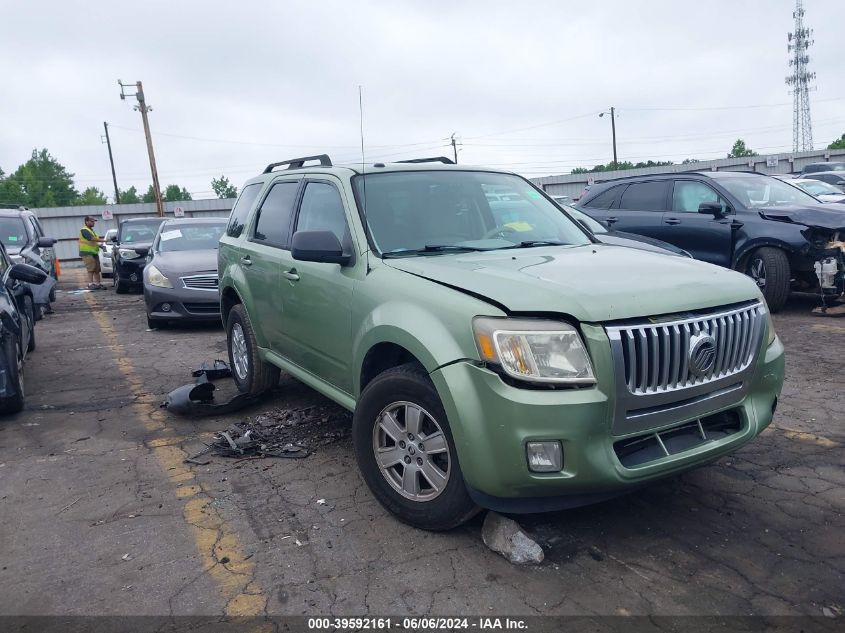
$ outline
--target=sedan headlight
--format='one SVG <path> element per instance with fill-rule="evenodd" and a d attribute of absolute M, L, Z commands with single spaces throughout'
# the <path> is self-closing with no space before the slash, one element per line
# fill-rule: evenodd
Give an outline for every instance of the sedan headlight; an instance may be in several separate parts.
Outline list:
<path fill-rule="evenodd" d="M 119 248 L 119 254 L 122 258 L 129 259 L 135 259 L 141 257 L 141 255 L 133 249 L 125 248 Z"/>
<path fill-rule="evenodd" d="M 146 273 L 148 283 L 153 286 L 165 288 L 173 288 L 172 284 L 165 275 L 163 275 L 159 269 L 153 265 L 149 265 L 145 270 L 145 275 Z"/>
<path fill-rule="evenodd" d="M 567 323 L 537 319 L 517 319 L 478 317 L 473 320 L 475 340 L 482 359 L 501 367 L 505 373 L 515 378 L 535 382 L 566 384 L 592 384 L 596 382 L 590 360 L 580 336 L 575 328 Z"/>

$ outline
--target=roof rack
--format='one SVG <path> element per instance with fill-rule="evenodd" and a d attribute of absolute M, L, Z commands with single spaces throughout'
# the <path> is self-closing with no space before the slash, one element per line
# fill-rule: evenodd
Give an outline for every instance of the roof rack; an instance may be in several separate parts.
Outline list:
<path fill-rule="evenodd" d="M 453 160 L 443 156 L 434 157 L 411 159 L 397 161 L 395 162 L 402 163 L 426 163 L 437 162 L 445 164 L 456 164 Z"/>
<path fill-rule="evenodd" d="M 327 154 L 317 155 L 304 157 L 272 163 L 265 168 L 263 172 L 265 174 L 272 172 L 277 167 L 284 165 L 288 165 L 288 169 L 298 169 L 303 167 L 306 161 L 319 160 L 321 167 L 332 167 L 332 162 L 330 158 Z"/>

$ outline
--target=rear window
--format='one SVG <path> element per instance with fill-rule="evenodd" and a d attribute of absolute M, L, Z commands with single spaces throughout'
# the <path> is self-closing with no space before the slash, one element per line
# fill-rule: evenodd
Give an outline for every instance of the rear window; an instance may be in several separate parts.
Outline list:
<path fill-rule="evenodd" d="M 622 187 L 620 186 L 615 186 L 602 193 L 600 193 L 593 198 L 584 203 L 583 206 L 588 208 L 605 209 L 609 209 L 613 207 L 613 204 L 616 200 Z"/>
<path fill-rule="evenodd" d="M 619 206 L 620 209 L 649 211 L 659 211 L 666 210 L 666 198 L 668 181 L 653 181 L 651 182 L 635 183 L 630 185 L 623 194 Z"/>
<path fill-rule="evenodd" d="M 227 236 L 232 237 L 239 237 L 243 232 L 248 215 L 262 187 L 262 183 L 255 183 L 244 187 L 232 210 L 226 232 Z"/>
<path fill-rule="evenodd" d="M 827 163 L 816 163 L 807 165 L 803 168 L 802 173 L 812 173 L 830 171 L 845 171 L 845 162 L 829 162 Z"/>
<path fill-rule="evenodd" d="M 165 220 L 159 219 L 146 222 L 141 222 L 123 223 L 120 228 L 120 234 L 119 241 L 122 243 L 135 243 L 152 242 L 155 238 L 157 232 L 161 224 Z"/>

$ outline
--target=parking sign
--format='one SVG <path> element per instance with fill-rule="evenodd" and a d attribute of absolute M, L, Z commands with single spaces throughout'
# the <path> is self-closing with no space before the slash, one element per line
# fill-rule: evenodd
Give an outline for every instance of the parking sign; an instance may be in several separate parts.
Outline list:
<path fill-rule="evenodd" d="M 174 216 L 177 217 L 184 217 L 184 211 L 182 207 L 178 206 L 174 208 Z"/>

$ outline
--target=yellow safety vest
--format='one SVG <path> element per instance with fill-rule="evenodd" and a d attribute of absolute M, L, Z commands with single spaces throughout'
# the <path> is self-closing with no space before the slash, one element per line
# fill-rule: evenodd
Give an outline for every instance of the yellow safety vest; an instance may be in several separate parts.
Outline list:
<path fill-rule="evenodd" d="M 86 239 L 82 234 L 82 230 L 88 229 L 93 234 L 95 238 L 99 237 L 94 229 L 85 226 L 80 230 L 79 241 L 79 249 L 80 255 L 87 254 L 98 255 L 99 251 L 99 242 Z"/>

